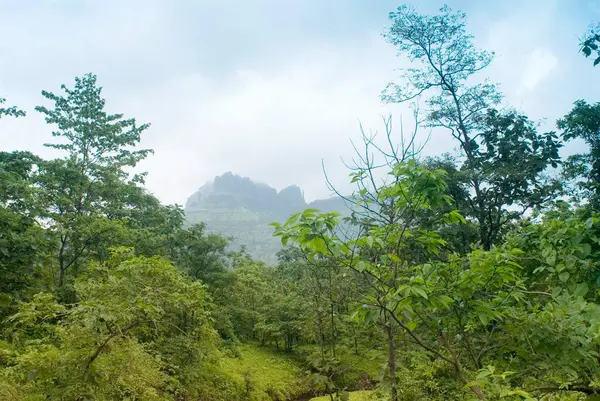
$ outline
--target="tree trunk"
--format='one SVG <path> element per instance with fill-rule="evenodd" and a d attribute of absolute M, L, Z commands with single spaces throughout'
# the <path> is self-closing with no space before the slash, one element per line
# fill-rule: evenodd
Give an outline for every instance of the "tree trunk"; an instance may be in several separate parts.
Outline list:
<path fill-rule="evenodd" d="M 394 333 L 393 328 L 391 322 L 386 321 L 386 330 L 388 342 L 388 359 L 389 377 L 391 384 L 391 401 L 398 401 L 398 395 L 396 379 L 396 371 L 395 350 Z"/>
<path fill-rule="evenodd" d="M 61 288 L 63 287 L 65 279 L 65 275 L 66 267 L 64 253 L 65 248 L 66 244 L 66 239 L 65 237 L 61 237 L 61 246 L 59 250 L 59 256 L 58 254 L 59 264 L 59 276 L 58 287 Z"/>
<path fill-rule="evenodd" d="M 468 382 L 464 376 L 462 370 L 462 368 L 459 362 L 456 362 L 455 365 L 456 372 L 459 380 L 465 386 Z M 485 400 L 485 396 L 481 388 L 477 385 L 473 385 L 469 387 L 470 389 L 475 395 L 479 400 Z"/>
<path fill-rule="evenodd" d="M 330 309 L 331 324 L 332 338 L 332 354 L 335 359 L 336 356 L 336 330 L 335 323 L 334 306 L 333 302 L 331 302 Z"/>

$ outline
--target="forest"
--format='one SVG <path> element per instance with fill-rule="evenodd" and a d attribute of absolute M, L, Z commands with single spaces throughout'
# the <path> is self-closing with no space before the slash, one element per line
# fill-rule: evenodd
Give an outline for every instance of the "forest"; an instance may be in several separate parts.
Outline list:
<path fill-rule="evenodd" d="M 336 190 L 351 212 L 346 213 L 299 210 L 283 223 L 272 223 L 272 233 L 285 246 L 271 265 L 252 258 L 244 249 L 229 251 L 227 238 L 208 232 L 203 223 L 187 225 L 182 207 L 163 204 L 144 187 L 145 174 L 133 173 L 135 165 L 153 152 L 138 145 L 149 125 L 120 114 L 108 114 L 97 77 L 89 72 L 60 87 L 60 93 L 43 90 L 35 112 L 44 116 L 48 129 L 48 146 L 63 156 L 48 160 L 24 150 L 0 151 L 0 401 L 166 400 L 183 401 L 387 400 L 600 400 L 600 102 L 578 98 L 547 130 L 504 101 L 498 85 L 485 77 L 495 54 L 476 47 L 464 13 L 445 7 L 435 14 L 423 14 L 405 5 L 392 12 L 383 38 L 413 65 L 382 90 L 381 101 L 412 105 L 414 124 L 397 132 L 386 118 L 386 132 L 376 137 L 363 132 L 347 176 L 354 189 L 350 195 Z M 591 30 L 572 49 L 589 60 L 589 74 L 600 74 L 600 31 Z M 427 141 L 419 141 L 421 132 L 447 136 L 455 144 L 455 153 L 424 157 Z M 1 98 L 0 119 L 27 118 L 25 111 Z M 562 156 L 563 147 L 575 140 L 581 152 Z"/>

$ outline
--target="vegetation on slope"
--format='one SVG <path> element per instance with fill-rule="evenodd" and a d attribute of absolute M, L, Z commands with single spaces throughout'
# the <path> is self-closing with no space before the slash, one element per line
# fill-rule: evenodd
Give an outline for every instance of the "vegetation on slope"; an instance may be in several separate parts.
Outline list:
<path fill-rule="evenodd" d="M 266 348 L 248 344 L 237 346 L 237 356 L 231 356 L 224 358 L 221 362 L 222 369 L 230 374 L 238 387 L 244 388 L 250 400 L 260 401 L 265 400 L 288 400 L 309 392 L 301 369 L 297 360 L 291 358 L 287 355 Z"/>

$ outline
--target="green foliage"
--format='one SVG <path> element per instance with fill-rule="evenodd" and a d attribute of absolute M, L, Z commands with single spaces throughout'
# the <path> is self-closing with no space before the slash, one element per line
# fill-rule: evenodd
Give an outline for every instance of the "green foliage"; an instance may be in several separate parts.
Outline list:
<path fill-rule="evenodd" d="M 40 273 L 46 260 L 45 254 L 49 247 L 49 240 L 46 232 L 31 218 L 23 215 L 11 212 L 8 208 L 0 208 L 0 274 L 2 278 L 0 285 L 0 293 L 9 294 L 13 297 L 21 297 L 28 287 L 33 287 L 33 282 L 36 277 L 40 277 Z"/>
<path fill-rule="evenodd" d="M 43 96 L 54 103 L 54 109 L 49 109 L 44 106 L 37 106 L 35 110 L 45 115 L 46 123 L 57 126 L 57 131 L 53 131 L 52 136 L 65 139 L 65 143 L 48 144 L 45 146 L 67 151 L 70 157 L 76 159 L 85 171 L 91 175 L 102 174 L 101 167 L 119 169 L 125 166 L 134 166 L 140 160 L 146 157 L 150 150 L 129 150 L 128 147 L 135 147 L 139 142 L 141 133 L 148 128 L 150 124 L 136 125 L 135 119 L 124 119 L 122 114 L 109 115 L 104 111 L 105 101 L 101 96 L 102 88 L 97 86 L 97 79 L 95 75 L 89 73 L 80 78 L 76 76 L 74 89 L 69 89 L 64 85 L 60 86 L 67 96 L 62 96 L 46 91 L 42 91 Z"/>
<path fill-rule="evenodd" d="M 227 255 L 226 248 L 228 244 L 227 239 L 215 234 L 207 234 L 205 230 L 205 225 L 201 223 L 180 231 L 175 239 L 178 246 L 175 252 L 174 258 L 179 266 L 187 272 L 190 276 L 210 285 L 222 285 L 218 282 L 225 279 L 226 273 L 226 259 Z"/>
<path fill-rule="evenodd" d="M 600 65 L 600 34 L 599 32 L 600 26 L 596 28 L 590 29 L 586 36 L 582 42 L 580 51 L 584 54 L 586 58 L 592 57 L 594 66 Z"/>
<path fill-rule="evenodd" d="M 8 107 L 0 107 L 0 119 L 5 116 L 19 117 L 23 117 L 27 114 L 25 112 L 19 109 L 15 106 L 12 106 Z M 6 101 L 6 99 L 0 97 L 0 105 L 4 104 Z"/>
<path fill-rule="evenodd" d="M 217 336 L 210 326 L 209 306 L 204 286 L 183 277 L 170 263 L 159 258 L 131 257 L 127 250 L 118 250 L 105 264 L 92 266 L 87 274 L 77 279 L 75 285 L 78 305 L 68 308 L 57 303 L 52 295 L 40 293 L 30 302 L 22 304 L 16 314 L 10 317 L 7 333 L 15 354 L 7 363 L 8 378 L 18 385 L 25 400 L 43 396 L 47 399 L 79 399 L 87 397 L 98 399 L 120 399 L 124 397 L 143 400 L 157 400 L 174 399 L 183 394 L 199 394 L 203 382 L 190 381 L 189 371 L 202 369 L 215 363 Z M 171 342 L 178 344 L 178 349 L 172 349 Z"/>
<path fill-rule="evenodd" d="M 600 296 L 600 276 L 598 272 L 600 249 L 600 218 L 596 213 L 589 217 L 578 213 L 564 211 L 546 217 L 541 224 L 527 224 L 519 234 L 513 237 L 514 245 L 523 249 L 527 253 L 523 265 L 528 268 L 527 277 L 530 281 L 530 287 L 546 290 L 556 295 L 562 292 L 566 292 L 592 300 L 598 300 Z"/>
<path fill-rule="evenodd" d="M 34 189 L 35 171 L 41 162 L 39 158 L 28 152 L 0 152 L 0 224 L 0 273 L 3 279 L 0 284 L 1 301 L 0 306 L 0 316 L 4 315 L 15 299 L 21 300 L 37 290 L 38 284 L 44 283 L 44 267 L 48 260 L 48 254 L 55 244 L 53 235 L 42 228 L 37 219 L 40 215 L 39 200 Z"/>
<path fill-rule="evenodd" d="M 581 192 L 577 197 L 582 197 L 589 202 L 590 206 L 596 210 L 600 210 L 600 103 L 593 104 L 589 104 L 583 100 L 576 101 L 572 110 L 563 118 L 557 121 L 557 125 L 559 129 L 563 130 L 563 138 L 566 140 L 577 138 L 583 139 L 589 147 L 589 152 L 586 154 L 578 154 L 570 156 L 566 161 L 564 174 L 567 179 L 572 180 L 577 180 L 577 187 Z"/>
<path fill-rule="evenodd" d="M 390 334 L 390 351 L 398 336 L 408 342 L 410 350 L 427 355 L 427 363 L 443 363 L 447 368 L 447 383 L 440 387 L 440 378 L 428 379 L 417 368 L 422 363 L 415 359 L 406 361 L 410 367 L 407 371 L 396 368 L 392 352 L 388 356 L 388 381 L 384 382 L 384 388 L 389 388 L 393 399 L 447 399 L 449 390 L 456 397 L 466 388 L 479 399 L 533 399 L 530 388 L 570 389 L 594 393 L 597 380 L 593 360 L 597 355 L 597 345 L 592 332 L 597 329 L 597 305 L 581 298 L 596 299 L 596 218 L 584 220 L 577 214 L 569 219 L 563 215 L 540 224 L 525 225 L 505 246 L 488 250 L 474 250 L 464 256 L 445 252 L 446 242 L 435 232 L 414 224 L 413 216 L 422 216 L 426 210 L 430 217 L 437 216 L 438 225 L 462 224 L 464 220 L 455 211 L 446 207 L 454 202 L 445 192 L 448 187 L 443 180 L 447 175 L 409 160 L 393 167 L 394 181 L 372 191 L 376 195 L 364 203 L 377 202 L 373 218 L 359 221 L 366 227 L 353 238 L 341 238 L 336 235 L 337 214 L 309 210 L 291 217 L 284 225 L 275 225 L 275 232 L 282 240 L 297 243 L 310 260 L 337 265 L 353 272 L 368 285 L 363 291 L 356 317 L 370 325 L 381 318 Z M 493 374 L 494 365 L 522 369 L 520 373 L 510 377 L 505 373 Z M 547 351 L 561 349 L 564 370 L 550 367 L 557 355 Z M 513 333 L 526 327 L 537 330 L 537 334 Z M 325 377 L 335 378 L 334 368 L 325 370 Z M 569 327 L 582 327 L 578 332 L 562 331 Z M 393 335 L 392 323 L 401 329 L 400 333 Z M 335 387 L 325 384 L 324 391 L 335 391 Z M 405 390 L 398 382 L 414 384 Z M 548 262 L 554 266 L 546 273 Z M 414 253 L 415 247 L 421 248 L 421 253 Z M 531 258 L 538 252 L 540 258 Z"/>

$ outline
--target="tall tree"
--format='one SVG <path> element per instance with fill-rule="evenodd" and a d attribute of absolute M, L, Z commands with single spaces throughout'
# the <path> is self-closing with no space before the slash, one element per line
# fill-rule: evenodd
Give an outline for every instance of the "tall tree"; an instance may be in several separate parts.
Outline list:
<path fill-rule="evenodd" d="M 484 249 L 489 249 L 498 238 L 504 226 L 530 209 L 541 204 L 553 194 L 556 185 L 543 179 L 542 173 L 547 167 L 556 165 L 559 160 L 558 151 L 560 144 L 554 132 L 539 134 L 534 124 L 515 111 L 498 111 L 502 97 L 496 85 L 486 80 L 481 83 L 470 84 L 477 79 L 477 73 L 489 66 L 494 54 L 474 48 L 473 36 L 466 32 L 466 15 L 461 12 L 454 12 L 445 5 L 437 15 L 421 15 L 408 6 L 400 6 L 397 11 L 390 14 L 391 25 L 383 36 L 396 47 L 401 55 L 406 55 L 415 67 L 404 69 L 400 84 L 390 83 L 381 95 L 386 102 L 410 102 L 420 97 L 426 97 L 427 112 L 425 123 L 430 127 L 447 129 L 458 143 L 461 153 L 462 170 L 469 190 L 465 206 L 466 216 L 475 219 L 479 226 L 480 241 Z"/>
<path fill-rule="evenodd" d="M 135 149 L 139 142 L 141 133 L 148 128 L 148 124 L 137 125 L 135 119 L 124 119 L 122 114 L 108 114 L 105 110 L 105 99 L 101 96 L 102 88 L 97 85 L 96 75 L 87 74 L 82 77 L 76 77 L 73 89 L 61 85 L 64 94 L 59 95 L 43 90 L 42 95 L 53 103 L 53 107 L 37 106 L 36 110 L 45 115 L 46 122 L 57 127 L 52 133 L 60 142 L 46 144 L 46 146 L 67 152 L 66 157 L 42 164 L 39 183 L 42 193 L 49 205 L 47 216 L 53 224 L 53 229 L 59 233 L 60 243 L 57 253 L 58 269 L 58 286 L 62 288 L 65 283 L 67 270 L 77 271 L 81 264 L 81 259 L 92 252 L 98 243 L 109 241 L 121 230 L 122 222 L 110 217 L 117 210 L 130 210 L 133 206 L 124 202 L 118 192 L 129 186 L 134 186 L 143 180 L 143 176 L 137 175 L 130 179 L 125 168 L 134 166 L 152 151 L 145 149 Z"/>

